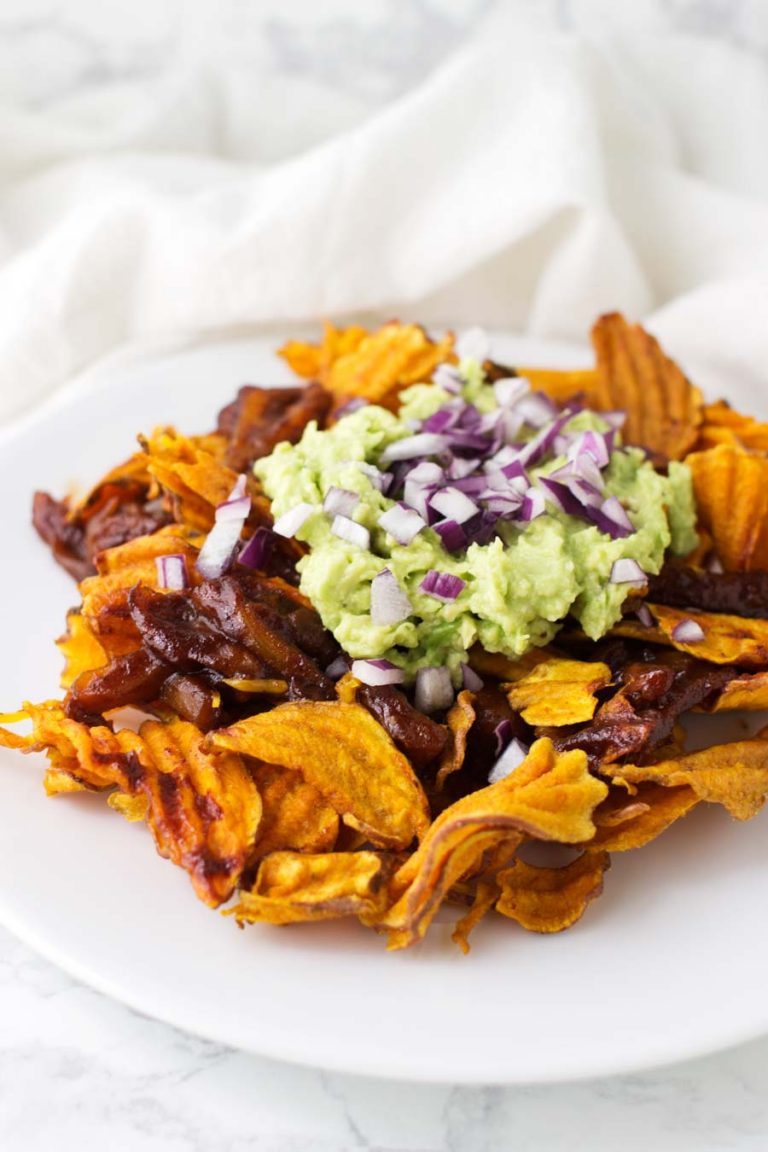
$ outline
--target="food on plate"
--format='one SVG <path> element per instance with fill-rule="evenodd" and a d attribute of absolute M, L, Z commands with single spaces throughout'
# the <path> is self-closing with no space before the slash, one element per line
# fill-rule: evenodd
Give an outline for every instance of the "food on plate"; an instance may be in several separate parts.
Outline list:
<path fill-rule="evenodd" d="M 576 923 L 601 893 L 612 854 L 643 848 L 702 803 L 716 804 L 739 821 L 755 817 L 768 795 L 768 728 L 734 742 L 690 750 L 683 722 L 692 712 L 768 711 L 768 425 L 718 399 L 709 404 L 648 331 L 610 313 L 593 326 L 595 365 L 564 370 L 501 364 L 481 330 L 433 337 L 417 324 L 387 323 L 377 330 L 327 325 L 320 344 L 291 340 L 281 354 L 305 384 L 282 388 L 242 387 L 208 434 L 188 435 L 167 426 L 143 434 L 137 452 L 76 501 L 37 492 L 31 513 L 39 535 L 79 586 L 61 638 L 62 696 L 0 716 L 0 746 L 48 756 L 45 787 L 52 797 L 95 790 L 126 820 L 147 823 L 159 853 L 185 869 L 199 899 L 245 923 L 287 924 L 349 917 L 385 936 L 390 949 L 418 944 L 442 907 L 455 907 L 454 941 L 466 952 L 476 924 L 493 913 L 530 931 L 556 933 Z"/>

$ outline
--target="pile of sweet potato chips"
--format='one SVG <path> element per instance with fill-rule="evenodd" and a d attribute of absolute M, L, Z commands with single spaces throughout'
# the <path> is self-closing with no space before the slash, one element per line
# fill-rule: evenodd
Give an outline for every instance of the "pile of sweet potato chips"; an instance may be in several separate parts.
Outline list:
<path fill-rule="evenodd" d="M 158 852 L 186 870 L 200 899 L 244 922 L 282 924 L 350 916 L 386 935 L 391 949 L 419 942 L 443 903 L 459 905 L 454 940 L 466 951 L 472 927 L 491 910 L 537 933 L 559 931 L 576 922 L 601 891 L 611 854 L 645 846 L 700 803 L 718 804 L 739 821 L 755 816 L 768 794 L 768 735 L 688 752 L 680 719 L 693 710 L 768 709 L 768 427 L 722 402 L 708 404 L 651 335 L 614 314 L 600 317 L 593 330 L 596 367 L 565 372 L 521 367 L 516 370 L 559 403 L 575 397 L 597 410 L 627 412 L 624 442 L 643 446 L 658 467 L 684 459 L 692 470 L 702 544 L 686 562 L 672 562 L 633 599 L 622 622 L 597 644 L 567 627 L 553 646 L 513 661 L 477 649 L 471 659 L 483 687 L 462 691 L 448 714 L 422 715 L 400 688 L 363 686 L 348 673 L 335 682 L 326 670 L 343 655 L 297 587 L 295 565 L 303 546 L 270 533 L 270 508 L 249 466 L 281 440 L 297 441 L 309 419 L 328 424 L 351 398 L 396 407 L 399 390 L 458 360 L 450 334 L 436 343 L 418 326 L 389 323 L 375 332 L 327 327 L 320 346 L 291 342 L 281 352 L 307 387 L 241 390 L 210 435 L 188 438 L 167 427 L 140 441 L 140 451 L 75 504 L 36 494 L 34 524 L 57 558 L 78 581 L 80 597 L 61 640 L 64 696 L 1 717 L 0 745 L 48 755 L 45 787 L 50 795 L 96 790 L 126 819 L 148 824 Z M 242 472 L 252 501 L 242 539 L 260 541 L 257 565 L 233 563 L 223 576 L 205 580 L 196 567 L 199 548 Z M 518 850 L 532 840 L 571 847 L 565 867 L 534 865 Z M 489 785 L 489 772 L 510 737 L 528 752 L 514 770 Z M 170 589 L 159 574 L 167 557 L 186 565 L 186 585 Z M 514 370 L 487 362 L 492 378 Z"/>

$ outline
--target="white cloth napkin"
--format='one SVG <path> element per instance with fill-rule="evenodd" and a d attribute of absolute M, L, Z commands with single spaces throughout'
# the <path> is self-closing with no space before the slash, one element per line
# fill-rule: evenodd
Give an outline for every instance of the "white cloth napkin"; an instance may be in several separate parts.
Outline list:
<path fill-rule="evenodd" d="M 221 68 L 184 65 L 154 85 L 85 98 L 44 114 L 0 107 L 0 422 L 38 403 L 84 366 L 125 343 L 205 334 L 248 325 L 282 325 L 356 313 L 413 316 L 435 324 L 479 324 L 582 340 L 597 313 L 611 308 L 648 320 L 674 353 L 696 365 L 713 391 L 768 391 L 768 81 L 760 57 L 721 42 L 685 37 L 610 37 L 600 42 L 546 31 L 502 8 L 457 53 L 407 96 L 367 118 L 359 101 L 321 97 L 306 81 L 241 73 L 234 84 Z M 297 142 L 323 140 L 280 160 L 291 127 Z"/>

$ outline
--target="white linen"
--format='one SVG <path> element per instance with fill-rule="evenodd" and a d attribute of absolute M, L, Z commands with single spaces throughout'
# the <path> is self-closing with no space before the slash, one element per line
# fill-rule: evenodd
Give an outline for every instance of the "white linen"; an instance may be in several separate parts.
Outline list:
<path fill-rule="evenodd" d="M 482 324 L 582 341 L 597 312 L 614 308 L 643 319 L 712 387 L 742 396 L 768 382 L 768 79 L 761 57 L 723 42 L 679 35 L 588 38 L 552 31 L 501 6 L 455 55 L 402 99 L 368 116 L 361 97 L 328 96 L 304 79 L 276 81 L 257 67 L 232 78 L 223 67 L 185 64 L 155 83 L 98 93 L 40 113 L 0 106 L 0 422 L 42 401 L 81 368 L 122 345 L 355 314 L 414 315 L 432 324 Z M 287 128 L 307 148 L 285 157 Z"/>

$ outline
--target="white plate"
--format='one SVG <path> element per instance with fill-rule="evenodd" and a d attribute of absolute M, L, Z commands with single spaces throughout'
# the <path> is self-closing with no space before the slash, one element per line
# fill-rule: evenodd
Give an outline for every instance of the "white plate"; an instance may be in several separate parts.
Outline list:
<path fill-rule="evenodd" d="M 46 799 L 40 786 L 44 759 L 0 751 L 0 921 L 70 973 L 136 1009 L 185 1029 L 254 1052 L 334 1069 L 418 1080 L 469 1082 L 543 1082 L 629 1071 L 718 1049 L 768 1031 L 768 924 L 762 914 L 768 864 L 765 818 L 741 825 L 704 806 L 646 850 L 615 857 L 604 894 L 576 927 L 556 937 L 530 935 L 503 921 L 480 926 L 467 959 L 449 942 L 450 922 L 436 923 L 422 947 L 389 955 L 377 935 L 349 923 L 237 931 L 233 923 L 197 903 L 184 873 L 157 857 L 147 831 L 123 821 L 96 796 Z M 131 450 L 135 431 L 171 421 L 186 431 L 203 431 L 242 381 L 274 382 L 288 377 L 263 342 L 238 342 L 111 369 L 0 441 L 4 561 L 0 570 L 0 709 L 56 695 L 59 659 L 51 640 L 62 631 L 65 610 L 75 599 L 74 586 L 54 564 L 29 525 L 30 496 L 36 486 L 60 493 L 76 481 L 89 481 Z M 574 350 L 510 341 L 497 344 L 498 353 L 525 361 L 574 364 Z M 730 734 L 743 730 L 730 718 Z"/>

